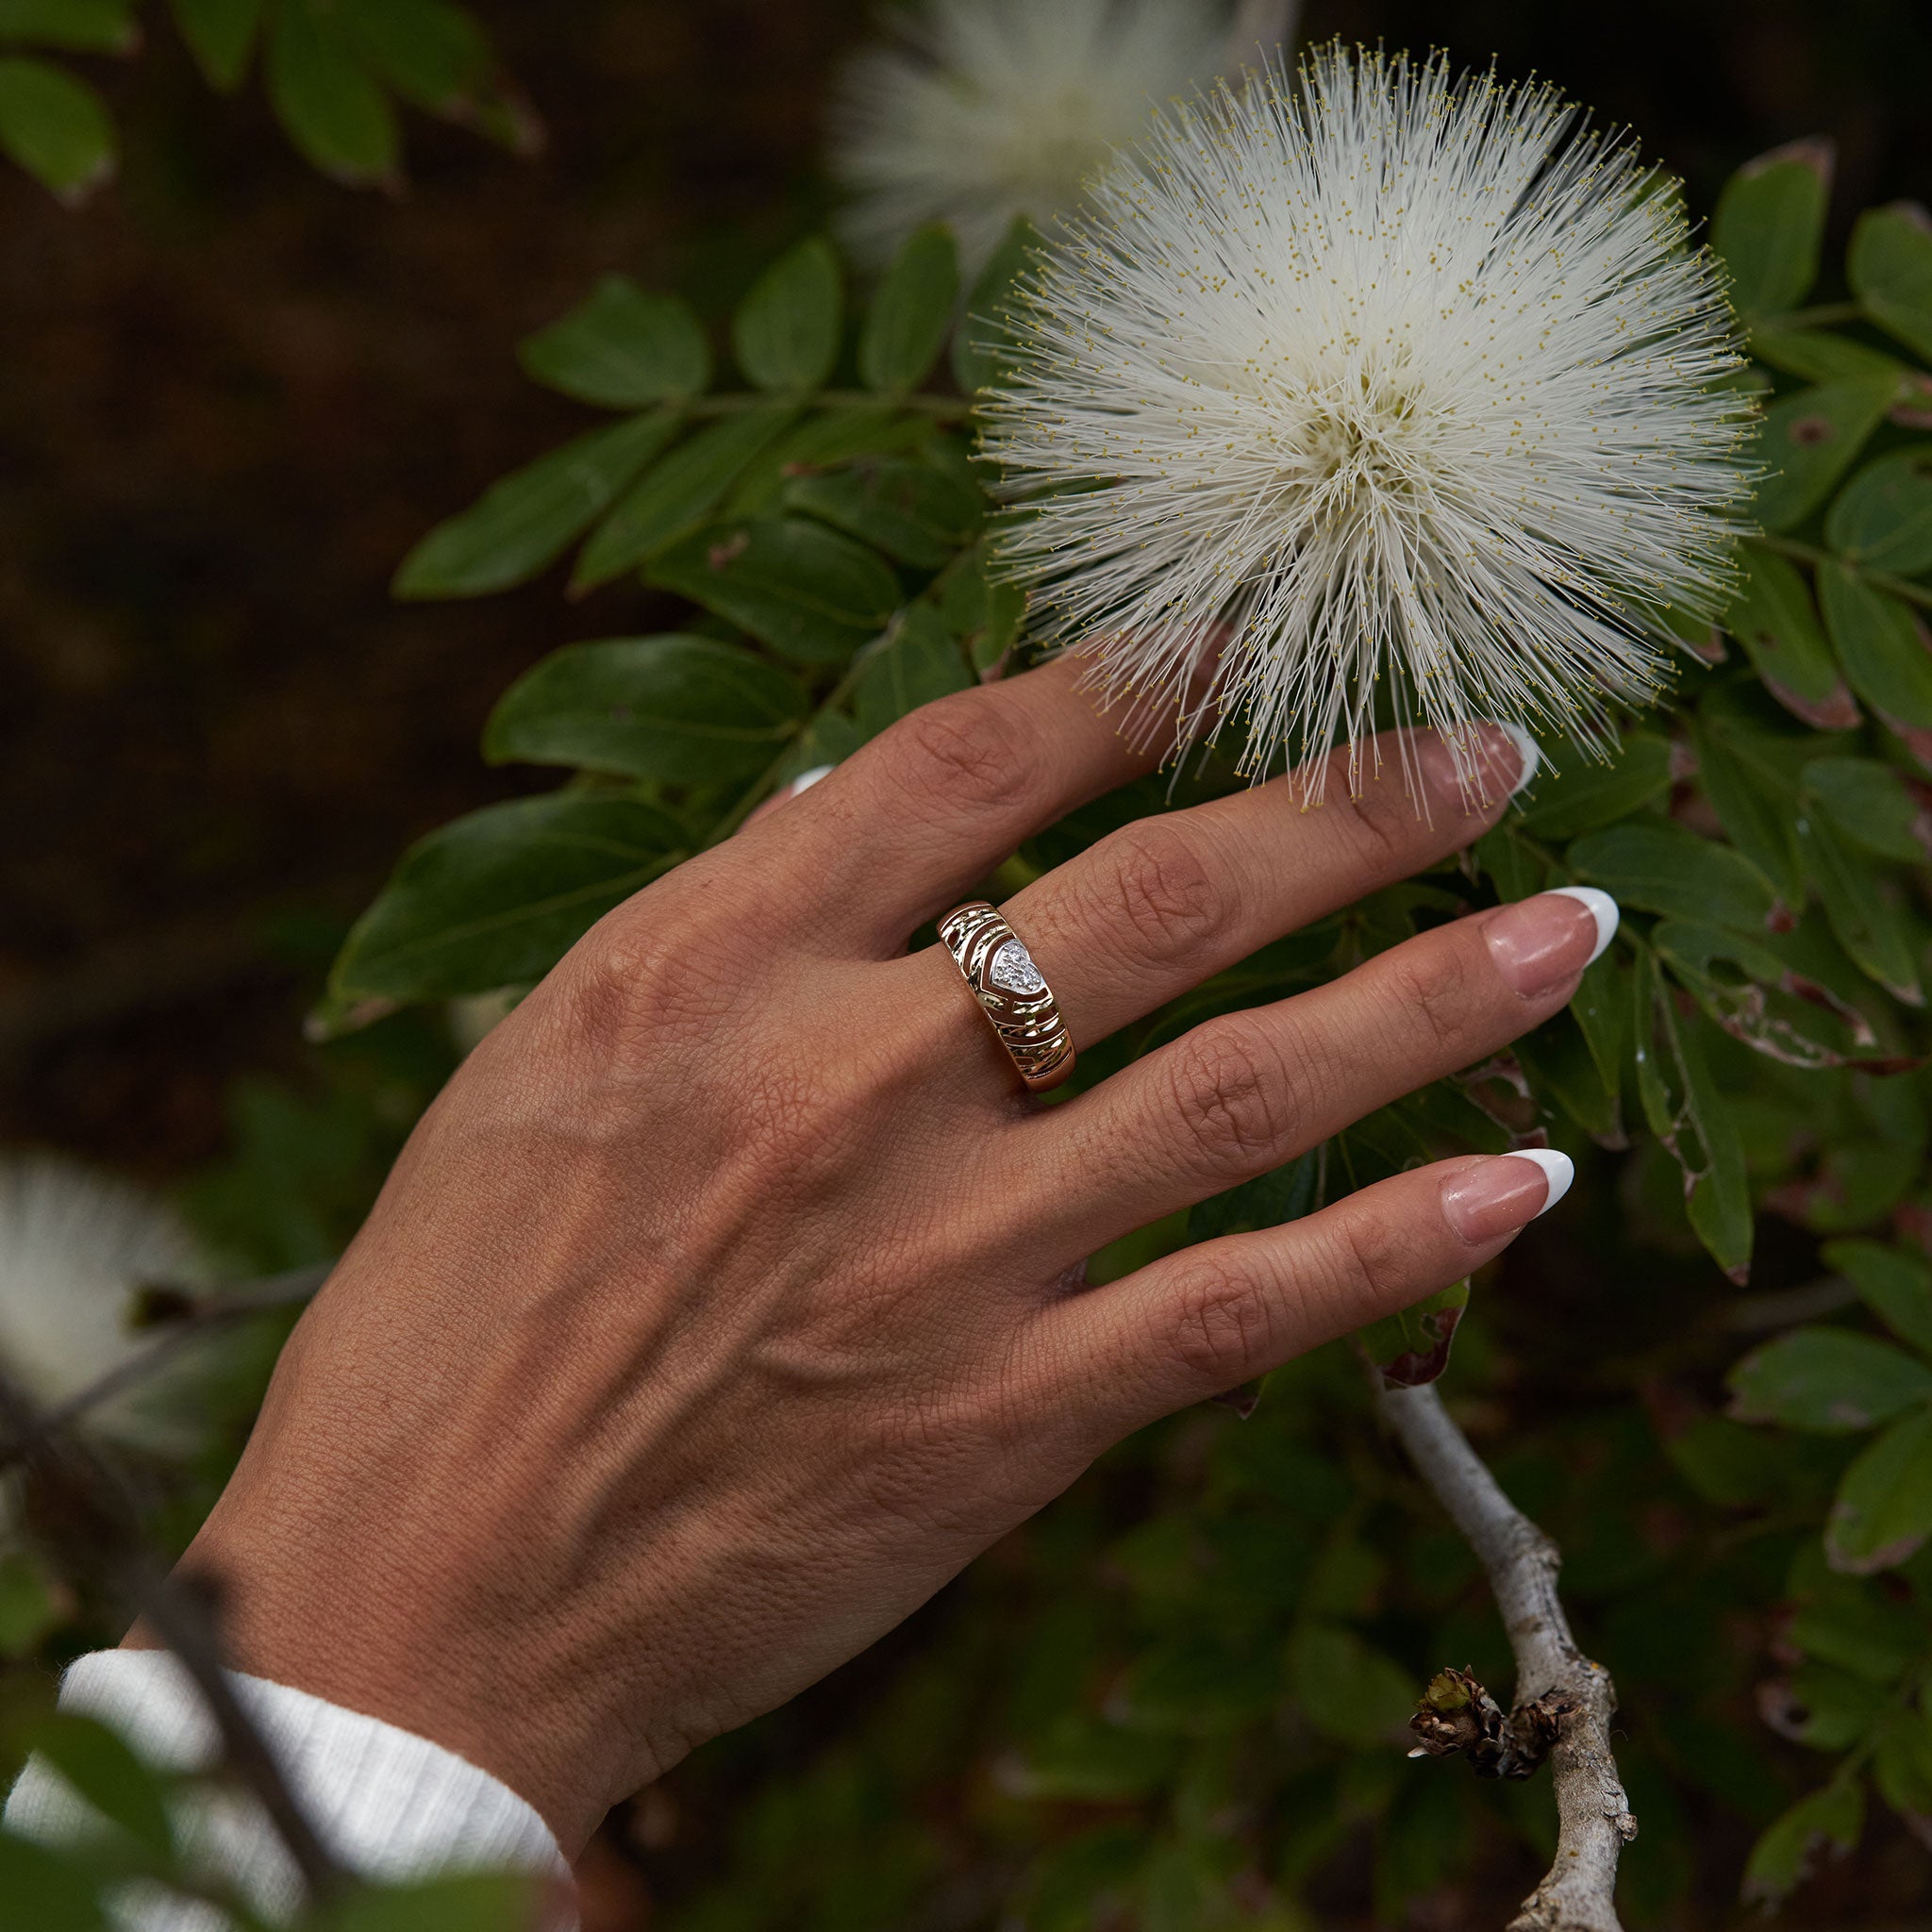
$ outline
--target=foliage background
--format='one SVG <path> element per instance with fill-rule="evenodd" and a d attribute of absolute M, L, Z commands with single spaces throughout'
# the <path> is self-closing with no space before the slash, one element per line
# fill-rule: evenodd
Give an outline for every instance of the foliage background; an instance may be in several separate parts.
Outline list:
<path fill-rule="evenodd" d="M 776 248 L 824 212 L 815 162 L 826 63 L 863 25 L 859 8 L 616 4 L 476 8 L 552 129 L 548 152 L 526 163 L 413 118 L 406 195 L 350 195 L 306 170 L 251 93 L 213 110 L 182 53 L 158 25 L 139 61 L 90 63 L 125 129 L 124 181 L 76 218 L 8 172 L 0 321 L 13 375 L 0 394 L 0 1139 L 50 1142 L 183 1185 L 208 1224 L 259 1268 L 314 1259 L 338 1244 L 448 1053 L 433 1027 L 407 1018 L 317 1052 L 296 1025 L 341 932 L 409 838 L 535 778 L 476 758 L 482 720 L 514 677 L 560 641 L 663 628 L 681 607 L 631 584 L 573 612 L 549 582 L 488 602 L 398 607 L 385 593 L 395 561 L 438 519 L 588 419 L 519 375 L 513 342 L 575 304 L 605 270 L 683 291 L 716 321 Z M 1421 1675 L 1443 1661 L 1499 1670 L 1498 1638 L 1466 1560 L 1365 1433 L 1347 1363 L 1323 1359 L 1284 1376 L 1247 1430 L 1206 1413 L 1142 1441 L 884 1645 L 773 1720 L 704 1754 L 611 1826 L 591 1861 L 592 1925 L 980 1925 L 1027 1886 L 1030 1925 L 1080 1924 L 1113 1871 L 1121 1924 L 1292 1924 L 1291 1888 L 1320 1924 L 1494 1924 L 1539 1866 L 1541 1792 L 1474 1787 L 1455 1766 L 1406 1766 L 1385 1738 Z M 1692 1248 L 1626 1237 L 1645 1217 L 1607 1163 L 1517 1248 L 1458 1347 L 1463 1417 L 1521 1500 L 1563 1541 L 1585 1638 L 1616 1668 L 1630 1717 L 1625 1767 L 1645 1832 L 1627 1860 L 1634 1922 L 1724 1924 L 1752 1838 L 1824 1765 L 1759 1723 L 1754 1691 L 1790 1662 L 1791 1532 L 1775 1507 L 1830 1488 L 1832 1445 L 1687 1482 L 1683 1441 L 1709 1421 L 1740 1338 L 1716 1324 L 1725 1284 Z M 1932 189 L 1931 38 L 1905 6 L 1655 8 L 1561 20 L 1537 6 L 1312 7 L 1305 25 L 1548 73 L 1685 175 L 1697 208 L 1745 157 L 1812 132 L 1840 143 L 1828 263 L 1859 207 Z M 1911 1924 L 1932 1907 L 1928 1855 L 1878 1807 L 1856 1856 L 1827 1868 L 1786 1909 L 1790 1924 Z M 1286 1632 L 1296 1702 L 1284 1732 L 1258 1730 L 1241 1666 Z M 1819 1271 L 1809 1236 L 1768 1219 L 1753 1290 L 1805 1284 Z M 1924 1642 L 1877 1598 L 1866 1657 Z"/>

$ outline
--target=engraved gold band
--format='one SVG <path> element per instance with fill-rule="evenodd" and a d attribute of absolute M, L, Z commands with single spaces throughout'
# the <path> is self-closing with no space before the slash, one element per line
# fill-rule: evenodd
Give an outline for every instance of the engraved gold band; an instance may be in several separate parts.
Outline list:
<path fill-rule="evenodd" d="M 955 908 L 939 923 L 939 934 L 1029 1091 L 1043 1091 L 1060 1084 L 1074 1070 L 1074 1047 L 1053 995 L 1026 948 L 1001 915 L 987 902 L 973 902 Z"/>

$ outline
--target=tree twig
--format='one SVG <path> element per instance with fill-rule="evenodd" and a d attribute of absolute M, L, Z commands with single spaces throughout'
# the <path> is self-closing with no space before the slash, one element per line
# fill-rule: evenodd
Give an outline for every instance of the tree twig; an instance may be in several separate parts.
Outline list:
<path fill-rule="evenodd" d="M 335 1264 L 327 1261 L 293 1270 L 191 1303 L 183 1312 L 168 1316 L 166 1328 L 152 1344 L 43 1411 L 26 1405 L 18 1391 L 8 1404 L 7 1427 L 0 1431 L 0 1475 L 15 1464 L 30 1459 L 55 1436 L 107 1401 L 150 1378 L 204 1336 L 256 1313 L 306 1303 L 318 1291 Z"/>
<path fill-rule="evenodd" d="M 221 1740 L 222 1763 L 257 1799 L 316 1903 L 338 1897 L 348 1884 L 347 1874 L 323 1845 L 282 1774 L 279 1764 L 240 1703 L 221 1663 L 215 1604 L 202 1591 L 167 1574 L 142 1535 L 137 1506 L 119 1473 L 78 1436 L 54 1429 L 25 1391 L 0 1371 L 0 1467 L 12 1460 L 26 1462 L 39 1491 L 33 1523 L 64 1572 L 91 1576 L 124 1596 L 195 1683 Z"/>
<path fill-rule="evenodd" d="M 1583 1655 L 1574 1640 L 1556 1587 L 1561 1556 L 1553 1541 L 1511 1503 L 1446 1410 L 1434 1383 L 1412 1388 L 1381 1388 L 1379 1407 L 1421 1475 L 1476 1554 L 1490 1580 L 1516 1662 L 1516 1707 L 1555 1693 L 1571 1707 L 1560 1719 L 1551 1759 L 1560 1823 L 1556 1861 L 1508 1927 L 1508 1932 L 1621 1932 L 1613 1897 L 1619 1855 L 1638 1832 L 1609 1742 L 1609 1725 L 1617 1706 L 1608 1672 Z"/>

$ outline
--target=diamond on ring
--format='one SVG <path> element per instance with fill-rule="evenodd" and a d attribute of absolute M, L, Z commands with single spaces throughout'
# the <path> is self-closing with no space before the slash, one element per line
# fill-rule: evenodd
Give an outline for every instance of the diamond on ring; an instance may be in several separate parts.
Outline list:
<path fill-rule="evenodd" d="M 1025 945 L 1016 938 L 1002 945 L 991 960 L 988 974 L 989 979 L 1007 990 L 1024 995 L 1035 995 L 1044 991 L 1046 984 Z"/>
<path fill-rule="evenodd" d="M 1072 1074 L 1075 1058 L 1073 1041 L 1049 986 L 1026 946 L 991 905 L 978 900 L 954 908 L 939 922 L 939 933 L 985 1019 L 990 1023 L 1028 1091 L 1040 1092 L 1058 1085 Z"/>

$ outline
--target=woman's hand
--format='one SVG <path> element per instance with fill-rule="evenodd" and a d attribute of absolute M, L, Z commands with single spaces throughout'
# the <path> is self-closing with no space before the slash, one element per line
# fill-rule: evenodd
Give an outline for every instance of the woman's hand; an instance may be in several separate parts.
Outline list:
<path fill-rule="evenodd" d="M 1083 1287 L 1083 1257 L 1124 1232 L 1271 1169 L 1421 1083 L 1482 1059 L 1567 1002 L 1612 909 L 1549 893 L 1431 931 L 1296 999 L 1213 1019 L 1060 1106 L 1030 1100 L 944 948 L 905 945 L 1038 828 L 1145 769 L 1058 665 L 923 708 L 814 787 L 610 913 L 473 1055 L 418 1127 L 367 1224 L 287 1348 L 249 1449 L 188 1559 L 224 1580 L 236 1664 L 412 1729 L 461 1753 L 531 1799 L 574 1850 L 608 1807 L 708 1738 L 780 1702 L 872 1641 L 1131 1429 L 1415 1300 L 1486 1262 L 1547 1203 L 1544 1170 L 1513 1157 L 1460 1158 L 1403 1174 L 1281 1228 L 1193 1246 L 1102 1289 Z M 1279 936 L 1456 851 L 1499 817 L 1522 754 L 1496 730 L 1486 741 L 1496 806 L 1471 814 L 1440 742 L 1413 741 L 1432 816 L 1424 820 L 1391 774 L 1307 810 L 1285 781 L 1129 825 L 1003 908 L 1038 959 L 1082 1049 Z"/>

